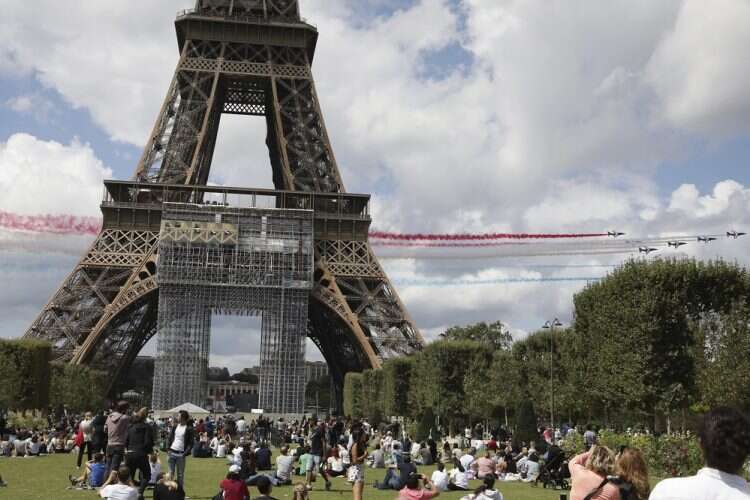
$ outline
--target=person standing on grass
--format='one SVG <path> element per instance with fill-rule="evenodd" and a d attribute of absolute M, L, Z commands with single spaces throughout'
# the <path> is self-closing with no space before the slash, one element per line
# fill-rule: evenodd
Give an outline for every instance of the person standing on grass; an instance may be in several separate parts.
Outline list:
<path fill-rule="evenodd" d="M 149 462 L 148 457 L 153 451 L 153 433 L 151 428 L 145 421 L 149 411 L 145 408 L 143 408 L 134 416 L 132 425 L 129 428 L 126 443 L 126 462 L 135 479 L 135 472 L 139 470 L 139 500 L 143 500 L 145 490 L 150 481 L 151 475 L 151 468 Z"/>
<path fill-rule="evenodd" d="M 354 442 L 351 448 L 350 459 L 350 466 L 347 472 L 347 479 L 352 483 L 353 500 L 362 500 L 365 477 L 365 461 L 368 455 L 367 448 L 367 436 L 362 428 L 356 430 L 353 436 Z"/>
<path fill-rule="evenodd" d="M 90 463 L 93 454 L 92 447 L 92 435 L 93 427 L 92 429 L 93 417 L 91 412 L 86 412 L 83 420 L 79 424 L 78 429 L 81 436 L 81 440 L 77 457 L 77 468 L 80 469 L 82 462 L 83 454 L 85 448 L 87 455 L 87 459 Z"/>
<path fill-rule="evenodd" d="M 179 420 L 177 424 L 172 427 L 169 437 L 168 460 L 169 473 L 171 477 L 176 479 L 177 483 L 184 488 L 184 477 L 186 458 L 192 449 L 195 437 L 194 431 L 190 417 L 187 411 L 181 410 L 179 413 Z"/>
<path fill-rule="evenodd" d="M 308 461 L 306 475 L 307 480 L 306 485 L 308 490 L 312 490 L 312 483 L 318 469 L 325 482 L 325 489 L 330 491 L 331 483 L 325 471 L 321 466 L 323 463 L 323 458 L 325 454 L 326 442 L 326 428 L 324 422 L 320 422 L 315 428 L 311 437 L 310 453 L 312 456 L 312 460 Z"/>
<path fill-rule="evenodd" d="M 106 453 L 108 469 L 108 474 L 112 471 L 117 471 L 123 462 L 125 454 L 125 447 L 130 420 L 126 414 L 129 408 L 129 404 L 125 401 L 120 401 L 117 405 L 116 410 L 112 412 L 106 420 L 105 425 L 105 430 L 107 434 L 107 440 Z"/>
<path fill-rule="evenodd" d="M 91 428 L 92 436 L 91 445 L 92 453 L 96 453 L 100 452 L 104 454 L 106 449 L 107 434 L 105 428 L 106 418 L 104 415 L 102 410 L 98 410 L 96 415 L 92 420 Z"/>
<path fill-rule="evenodd" d="M 750 450 L 750 422 L 747 416 L 732 407 L 717 407 L 705 415 L 699 435 L 699 443 L 703 454 L 705 465 L 696 475 L 685 478 L 666 479 L 657 484 L 650 496 L 649 500 L 750 500 L 750 486 L 740 475 Z"/>

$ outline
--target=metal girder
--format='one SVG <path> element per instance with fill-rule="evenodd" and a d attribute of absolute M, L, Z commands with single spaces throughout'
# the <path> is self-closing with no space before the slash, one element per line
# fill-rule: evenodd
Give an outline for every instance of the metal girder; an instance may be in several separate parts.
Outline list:
<path fill-rule="evenodd" d="M 197 0 L 194 10 L 179 14 L 176 24 L 181 52 L 173 78 L 133 178 L 144 183 L 196 186 L 207 184 L 222 113 L 265 116 L 267 124 L 267 145 L 276 189 L 309 193 L 346 193 L 325 125 L 310 66 L 317 39 L 317 30 L 300 19 L 297 0 Z M 112 199 L 101 205 L 108 222 L 97 240 L 26 332 L 26 336 L 51 340 L 58 359 L 83 364 L 116 366 L 115 375 L 121 374 L 156 331 L 159 312 L 159 281 L 157 251 L 161 239 L 150 223 L 153 209 L 157 218 L 160 202 L 185 201 L 188 193 L 175 193 L 162 197 L 155 191 L 142 200 L 136 198 L 122 205 Z M 423 340 L 367 242 L 368 217 L 358 225 L 338 219 L 316 220 L 315 275 L 306 325 L 308 336 L 317 344 L 327 361 L 339 393 L 346 372 L 379 366 L 384 359 L 409 354 L 421 348 Z M 207 244 L 230 244 L 233 238 L 207 226 L 197 237 Z M 121 206 L 141 202 L 149 204 L 142 213 L 120 217 Z M 349 200 L 318 200 L 334 206 Z M 162 232 L 162 238 L 179 230 Z"/>

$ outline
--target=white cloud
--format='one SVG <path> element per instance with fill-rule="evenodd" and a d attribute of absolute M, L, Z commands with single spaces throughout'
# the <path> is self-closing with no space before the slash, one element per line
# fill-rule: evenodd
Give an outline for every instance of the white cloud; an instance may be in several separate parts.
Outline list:
<path fill-rule="evenodd" d="M 112 171 L 104 166 L 88 145 L 82 144 L 75 138 L 68 146 L 52 141 L 43 141 L 29 134 L 13 134 L 5 143 L 0 143 L 0 188 L 4 194 L 0 200 L 0 210 L 26 215 L 46 214 L 99 215 L 99 206 L 103 192 L 102 181 L 112 176 Z"/>
<path fill-rule="evenodd" d="M 5 102 L 5 106 L 19 114 L 25 114 L 33 116 L 38 122 L 48 122 L 50 116 L 55 110 L 54 104 L 40 93 L 20 95 L 9 99 Z"/>
<path fill-rule="evenodd" d="M 750 43 L 750 3 L 744 0 L 684 0 L 673 28 L 665 34 L 647 67 L 647 77 L 660 97 L 664 117 L 676 127 L 706 133 L 735 135 L 738 131 L 749 132 L 747 116 L 750 112 L 750 59 L 747 54 Z"/>
<path fill-rule="evenodd" d="M 711 231 L 749 226 L 747 187 L 731 181 L 718 184 L 712 193 L 701 194 L 697 188 L 656 185 L 658 165 L 684 154 L 687 144 L 746 134 L 750 116 L 748 96 L 748 3 L 736 1 L 664 0 L 567 1 L 563 0 L 461 0 L 459 8 L 447 0 L 420 0 L 394 14 L 363 22 L 354 15 L 362 4 L 338 0 L 306 0 L 302 12 L 321 32 L 313 71 L 338 162 L 349 191 L 373 192 L 374 225 L 387 230 L 452 231 L 621 230 L 632 235 Z M 35 75 L 75 105 L 86 109 L 113 138 L 135 144 L 143 143 L 153 123 L 178 56 L 171 25 L 176 10 L 191 6 L 189 0 L 171 0 L 159 4 L 126 1 L 61 3 L 41 0 L 6 5 L 0 25 L 0 70 Z M 579 284 L 486 285 L 477 288 L 405 288 L 400 292 L 413 315 L 430 338 L 452 324 L 501 319 L 525 333 L 552 317 L 571 318 L 572 296 Z M 1 168 L 8 166 L 38 201 L 12 195 L 0 204 L 20 211 L 76 209 L 85 214 L 96 214 L 104 168 L 85 146 L 48 143 L 26 138 L 17 160 L 8 161 L 10 140 L 0 150 Z M 212 180 L 228 184 L 269 186 L 271 172 L 264 143 L 265 125 L 261 119 L 224 117 Z M 462 263 L 399 263 L 388 261 L 387 270 L 425 277 L 504 272 L 497 261 Z M 458 45 L 473 57 L 473 65 L 425 75 L 427 60 L 446 47 Z M 736 257 L 748 262 L 742 240 L 687 248 L 691 255 Z M 84 187 L 73 200 L 64 190 L 75 183 Z M 49 185 L 31 184 L 45 175 L 53 181 Z"/>

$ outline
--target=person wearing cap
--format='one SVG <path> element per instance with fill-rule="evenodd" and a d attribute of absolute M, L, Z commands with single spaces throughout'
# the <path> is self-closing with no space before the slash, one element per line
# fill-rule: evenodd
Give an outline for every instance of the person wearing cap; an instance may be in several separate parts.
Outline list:
<path fill-rule="evenodd" d="M 246 483 L 240 478 L 241 467 L 237 465 L 231 465 L 225 479 L 220 482 L 219 486 L 222 491 L 224 496 L 224 500 L 243 500 L 248 499 L 250 496 Z"/>

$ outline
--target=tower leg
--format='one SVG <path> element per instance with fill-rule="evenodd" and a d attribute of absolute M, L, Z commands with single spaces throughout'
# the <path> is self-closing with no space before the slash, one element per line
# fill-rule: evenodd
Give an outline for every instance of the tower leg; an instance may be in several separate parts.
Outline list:
<path fill-rule="evenodd" d="M 205 404 L 207 393 L 206 378 L 210 345 L 211 310 L 195 292 L 192 287 L 160 294 L 158 312 L 157 353 L 155 363 L 155 374 L 152 405 L 155 410 L 166 410 L 187 402 L 200 406 Z"/>

